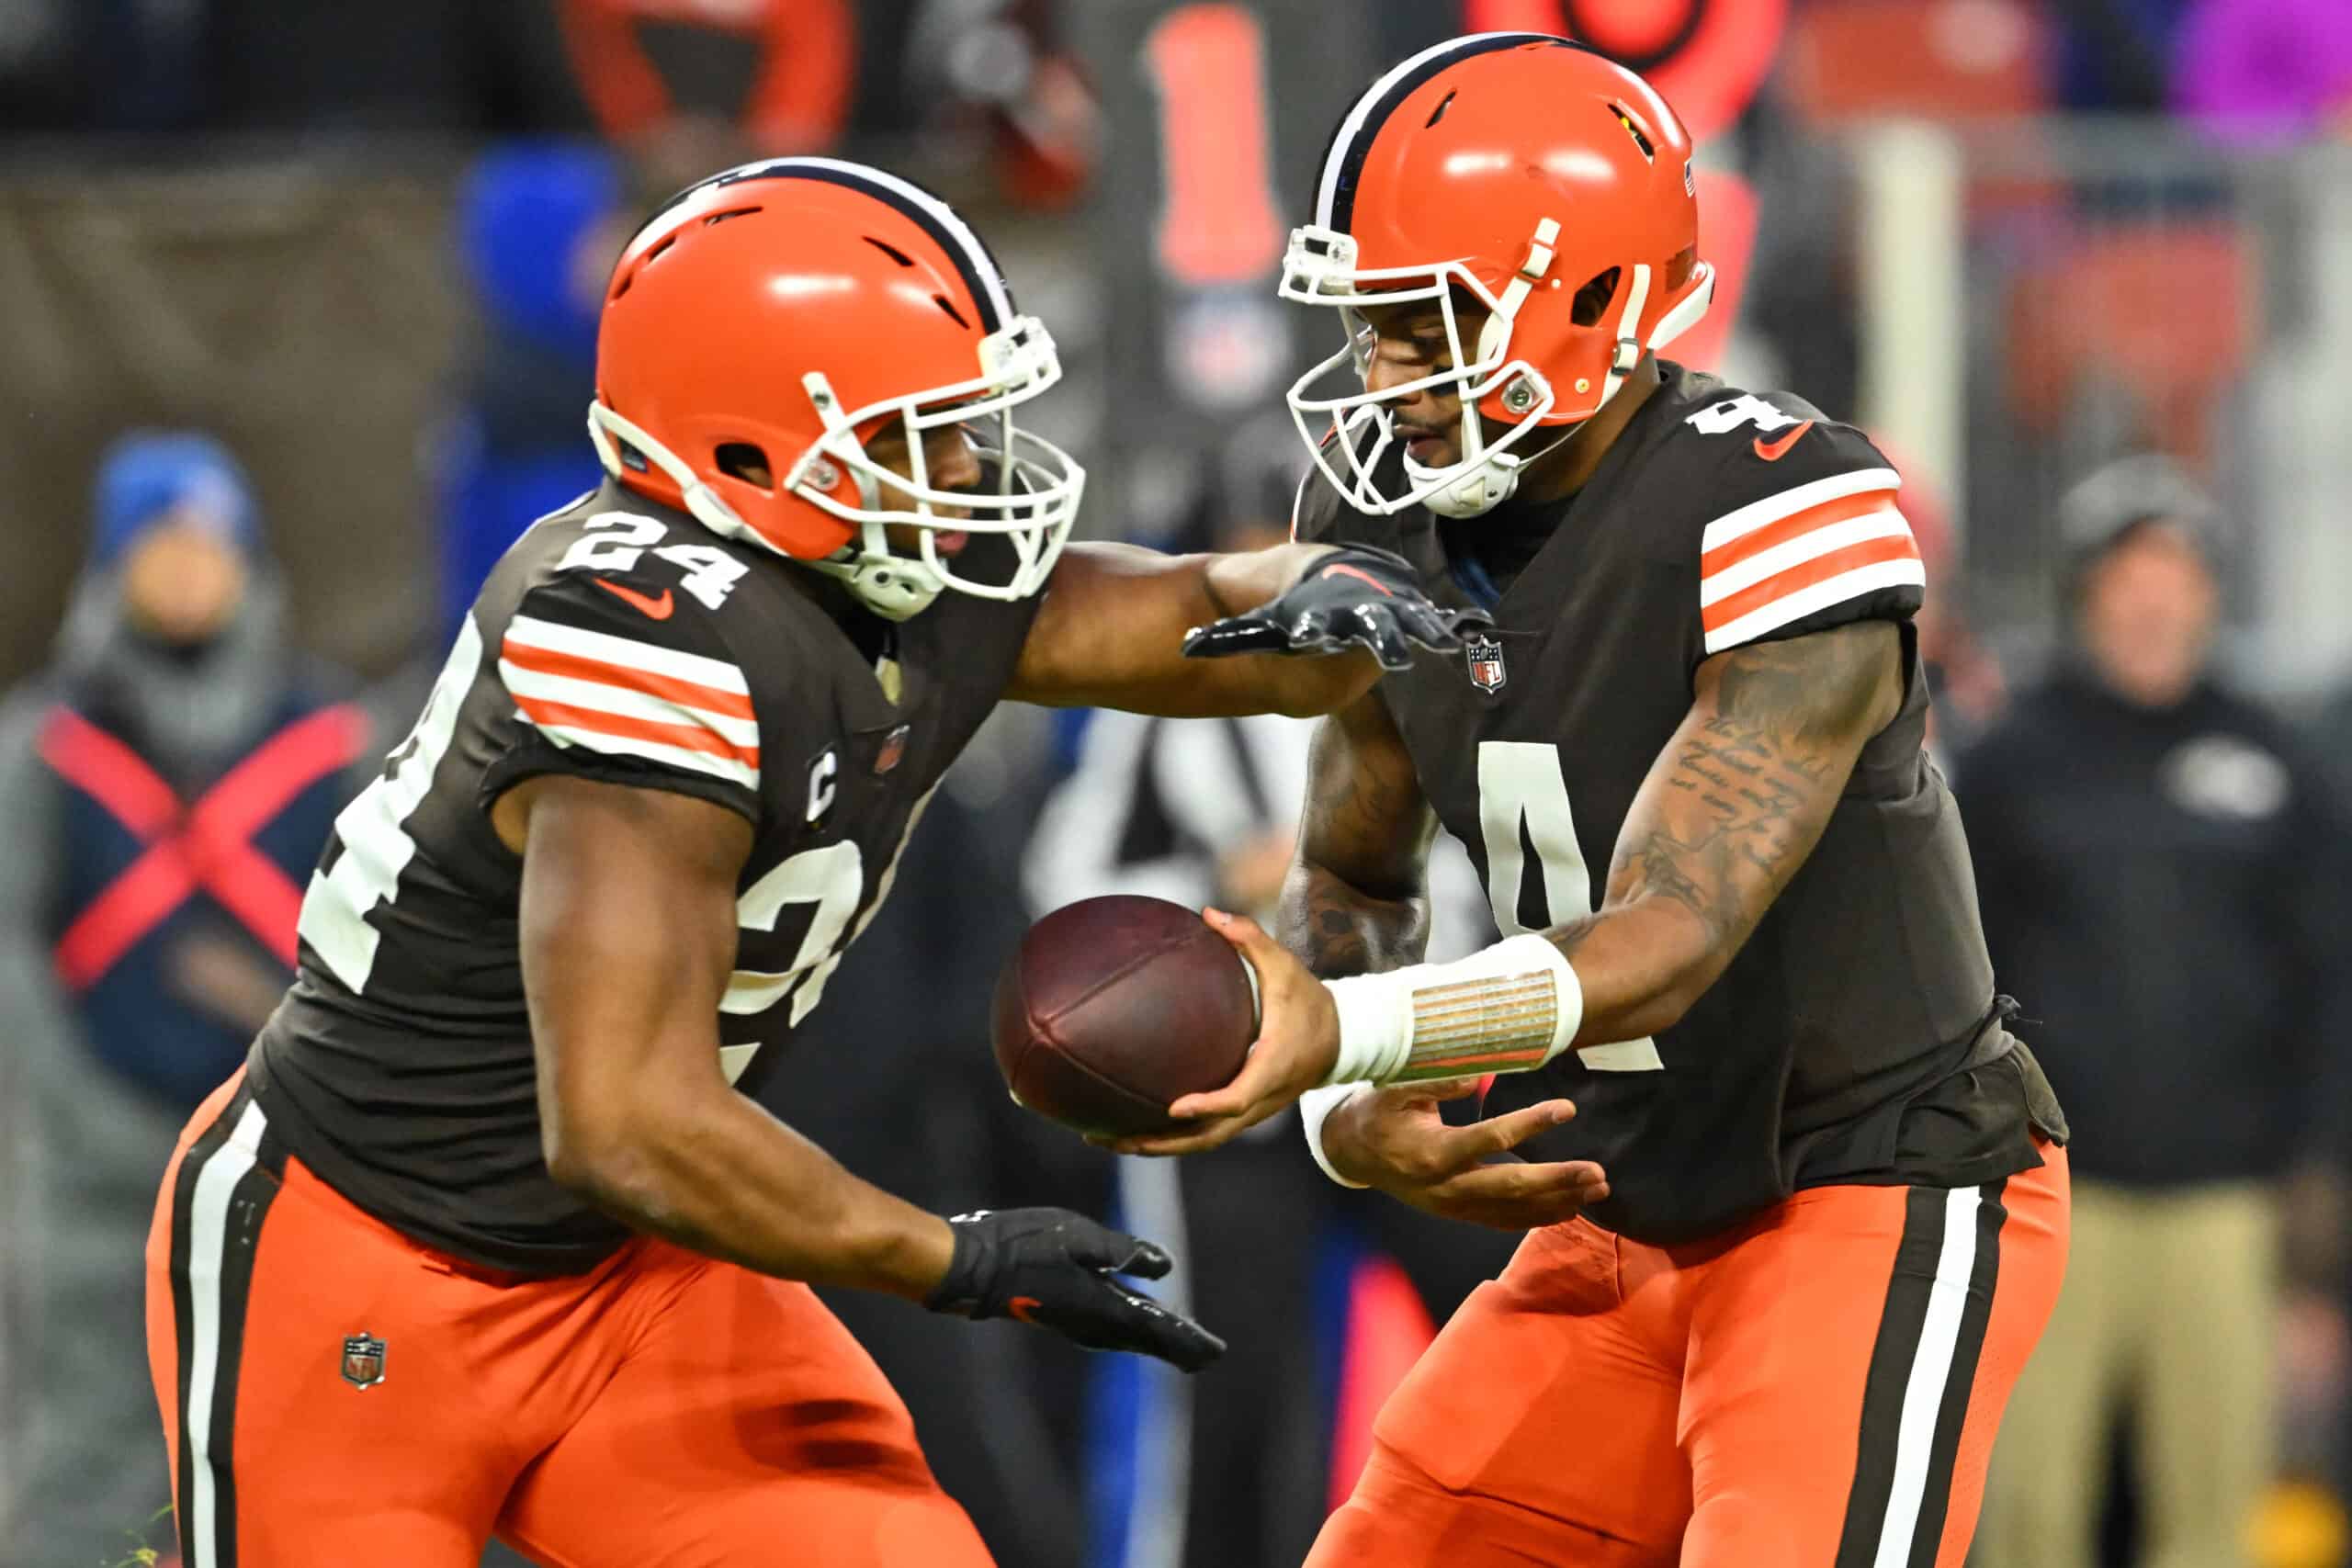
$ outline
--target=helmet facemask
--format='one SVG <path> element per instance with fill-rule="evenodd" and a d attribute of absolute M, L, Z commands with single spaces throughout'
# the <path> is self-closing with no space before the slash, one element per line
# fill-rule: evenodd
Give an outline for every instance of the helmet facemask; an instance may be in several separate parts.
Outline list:
<path fill-rule="evenodd" d="M 1083 471 L 1063 449 L 1014 423 L 1013 410 L 1058 382 L 1061 371 L 1049 333 L 1034 318 L 1023 317 L 981 342 L 984 374 L 971 381 L 843 412 L 820 371 L 804 378 L 826 433 L 797 458 L 783 481 L 787 490 L 859 529 L 859 536 L 835 555 L 811 564 L 841 580 L 870 608 L 890 619 L 904 619 L 927 606 L 943 588 L 1001 601 L 1025 599 L 1044 585 L 1073 527 L 1083 486 Z M 946 491 L 929 482 L 923 436 L 942 427 L 963 427 L 976 438 L 979 457 L 997 478 L 992 491 Z M 1017 563 L 1010 580 L 994 583 L 958 570 L 936 547 L 941 532 L 1006 536 L 1013 545 Z M 902 476 L 868 455 L 857 431 L 895 415 L 904 423 L 910 472 Z M 920 553 L 912 558 L 892 551 L 886 533 L 893 524 L 920 528 Z M 842 491 L 854 488 L 854 504 L 842 499 Z"/>
<path fill-rule="evenodd" d="M 1056 384 L 1062 375 L 1050 333 L 1033 317 L 1020 317 L 979 343 L 980 374 L 971 378 L 843 410 L 827 375 L 814 370 L 801 378 L 821 431 L 776 480 L 776 490 L 855 527 L 854 539 L 831 556 L 807 563 L 839 579 L 870 611 L 902 621 L 928 607 L 944 589 L 1000 601 L 1024 599 L 1044 585 L 1075 524 L 1084 470 L 1061 448 L 1015 423 L 1014 410 Z M 600 402 L 591 408 L 591 430 L 609 469 L 618 472 L 616 436 L 679 483 L 687 511 L 715 531 L 735 537 L 762 538 L 728 501 L 660 443 Z M 944 490 L 931 483 L 924 453 L 924 434 L 949 426 L 966 427 L 976 438 L 980 458 L 996 475 L 993 489 L 967 491 Z M 960 570 L 936 547 L 941 533 L 1006 536 L 1017 562 L 1009 580 L 993 582 Z M 904 423 L 910 471 L 902 475 L 874 459 L 860 435 L 895 418 Z M 894 524 L 920 530 L 918 554 L 893 551 L 887 532 Z"/>
<path fill-rule="evenodd" d="M 1285 395 L 1295 421 L 1326 479 L 1360 512 L 1389 514 L 1419 504 L 1448 516 L 1475 516 L 1491 509 L 1513 491 L 1524 457 L 1519 449 L 1555 402 L 1550 384 L 1530 363 L 1510 357 L 1510 329 L 1525 287 L 1496 294 L 1458 260 L 1415 267 L 1358 268 L 1354 238 L 1329 229 L 1308 225 L 1293 231 L 1278 291 L 1284 299 L 1339 309 L 1346 336 L 1345 346 L 1302 375 Z M 1450 367 L 1376 392 L 1363 386 L 1370 368 L 1373 332 L 1363 310 L 1422 302 L 1434 302 L 1443 321 Z M 1408 491 L 1394 497 L 1380 490 L 1374 476 L 1395 439 L 1392 404 L 1430 390 L 1453 391 L 1460 400 L 1460 461 L 1440 468 L 1427 468 L 1405 457 Z M 1456 302 L 1456 290 L 1478 301 L 1488 312 L 1473 354 Z M 1516 422 L 1490 438 L 1477 404 L 1497 393 Z M 1353 391 L 1317 396 L 1317 385 L 1341 374 L 1354 378 Z"/>
<path fill-rule="evenodd" d="M 1713 279 L 1702 263 L 1690 295 L 1642 341 L 1639 325 L 1653 285 L 1648 265 L 1623 268 L 1597 320 L 1579 330 L 1607 333 L 1615 341 L 1597 392 L 1587 377 L 1562 390 L 1512 345 L 1521 310 L 1539 286 L 1562 287 L 1568 279 L 1551 279 L 1560 224 L 1544 217 L 1532 229 L 1523 259 L 1498 293 L 1460 259 L 1413 267 L 1358 268 L 1353 237 L 1315 225 L 1294 231 L 1279 290 L 1282 298 L 1340 310 L 1348 346 L 1307 371 L 1285 397 L 1319 469 L 1350 503 L 1364 513 L 1393 513 L 1419 504 L 1449 518 L 1480 516 L 1514 494 L 1524 466 L 1549 451 L 1617 394 L 1646 348 L 1660 348 L 1702 314 Z M 1444 323 L 1452 367 L 1376 392 L 1362 386 L 1370 364 L 1371 334 L 1363 309 L 1422 301 L 1435 301 Z M 1398 495 L 1384 492 L 1374 475 L 1394 438 L 1393 404 L 1430 389 L 1453 390 L 1460 400 L 1460 458 L 1439 468 L 1402 459 L 1408 488 Z M 1469 354 L 1455 301 L 1457 289 L 1485 306 L 1488 314 Z M 1359 389 L 1340 395 L 1316 395 L 1318 382 L 1351 369 Z M 1533 446 L 1535 429 L 1546 423 L 1565 427 L 1558 440 Z"/>

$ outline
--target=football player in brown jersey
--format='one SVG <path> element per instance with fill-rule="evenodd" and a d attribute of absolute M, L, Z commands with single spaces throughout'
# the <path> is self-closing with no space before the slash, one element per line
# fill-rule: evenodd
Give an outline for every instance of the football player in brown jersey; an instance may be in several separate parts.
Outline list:
<path fill-rule="evenodd" d="M 484 585 L 413 733 L 339 818 L 301 908 L 300 976 L 246 1064 L 191 1121 L 161 1192 L 148 1252 L 151 1362 L 172 1449 L 181 1543 L 194 1568 L 345 1562 L 470 1568 L 493 1532 L 539 1561 L 570 1564 L 981 1564 L 985 1548 L 930 1475 L 897 1394 L 803 1281 L 866 1287 L 965 1317 L 1007 1316 L 1197 1369 L 1221 1343 L 1114 1278 L 1167 1271 L 1159 1248 L 1056 1209 L 935 1216 L 859 1179 L 747 1096 L 888 891 L 898 852 L 940 777 L 998 701 L 1118 705 L 1166 715 L 1328 711 L 1359 697 L 1409 646 L 1459 646 L 1400 561 L 1353 547 L 1286 544 L 1253 555 L 1179 558 L 1067 540 L 1082 489 L 1080 468 L 1013 420 L 1060 372 L 1045 327 L 1018 312 L 988 250 L 953 210 L 910 183 L 854 164 L 800 158 L 737 169 L 676 197 L 629 241 L 608 284 L 590 425 L 608 481 L 527 531 Z"/>
<path fill-rule="evenodd" d="M 1955 1567 L 1965 1553 L 2001 1406 L 2056 1297 L 2067 1240 L 2064 1121 L 1993 983 L 1956 806 L 1922 747 L 1927 703 L 1913 626 L 1925 579 L 1891 466 L 1860 434 L 1788 394 L 1750 395 L 1657 356 L 1707 305 L 1686 131 L 1641 78 L 1563 39 L 1526 33 L 1455 39 L 1397 65 L 1352 105 L 1324 155 L 1313 222 L 1294 233 L 1282 293 L 1341 313 L 1346 345 L 1290 393 L 1318 467 L 1300 496 L 1295 537 L 1378 544 L 1420 569 L 1441 604 L 1489 609 L 1498 624 L 1457 657 L 1426 657 L 1325 722 L 1277 942 L 1245 919 L 1209 915 L 1258 968 L 1265 1000 L 1262 1037 L 1233 1085 L 1176 1104 L 1194 1128 L 1127 1146 L 1168 1154 L 1213 1145 L 1302 1095 L 1310 1146 L 1334 1178 L 1463 1219 L 1529 1231 L 1510 1269 L 1469 1301 L 1384 1411 L 1369 1467 L 1315 1550 L 1314 1564 L 1676 1564 L 1690 1568 Z M 1424 846 L 1441 822 L 1479 862 L 1506 941 L 1454 964 L 1422 964 Z M 1490 1074 L 1486 1122 L 1448 1127 L 1437 1105 Z"/>

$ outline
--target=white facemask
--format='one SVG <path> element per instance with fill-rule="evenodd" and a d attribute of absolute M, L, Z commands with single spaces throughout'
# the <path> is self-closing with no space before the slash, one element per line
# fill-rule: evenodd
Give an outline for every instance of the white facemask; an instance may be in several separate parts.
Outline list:
<path fill-rule="evenodd" d="M 1526 258 L 1499 295 L 1487 288 L 1459 260 L 1411 267 L 1358 268 L 1353 237 L 1314 225 L 1293 231 L 1278 293 L 1286 299 L 1340 310 L 1347 345 L 1301 376 L 1285 395 L 1295 423 L 1323 475 L 1353 508 L 1371 513 L 1394 513 L 1417 505 L 1454 519 L 1483 514 L 1515 494 L 1523 468 L 1559 443 L 1532 447 L 1534 434 L 1562 403 L 1559 393 L 1537 367 L 1510 353 L 1517 314 L 1553 265 L 1559 224 L 1544 218 L 1531 236 Z M 1444 321 L 1451 367 L 1377 392 L 1362 385 L 1370 363 L 1371 333 L 1363 308 L 1434 301 Z M 1452 393 L 1461 400 L 1460 458 L 1453 464 L 1429 468 L 1406 456 L 1401 461 L 1408 487 L 1401 494 L 1384 491 L 1374 474 L 1395 440 L 1393 405 L 1430 389 Z M 1702 265 L 1700 287 L 1654 330 L 1647 344 L 1622 338 L 1597 400 L 1566 428 L 1570 431 L 1615 395 L 1645 350 L 1661 347 L 1702 316 L 1712 291 L 1712 274 Z M 1635 265 L 1617 319 L 1637 324 L 1650 285 L 1650 268 Z M 1457 289 L 1484 305 L 1488 312 L 1475 346 L 1465 344 L 1454 301 Z M 1490 398 L 1498 400 L 1513 423 L 1493 434 L 1478 405 Z M 1350 373 L 1354 390 L 1317 395 L 1317 384 Z"/>
<path fill-rule="evenodd" d="M 857 527 L 857 537 L 832 556 L 806 563 L 840 580 L 868 608 L 890 620 L 907 620 L 948 589 L 998 601 L 1025 598 L 1042 587 L 1068 540 L 1083 491 L 1084 469 L 1060 447 L 1014 424 L 1012 411 L 1052 387 L 1062 374 L 1050 333 L 1034 317 L 1021 317 L 980 344 L 981 374 L 973 378 L 843 411 L 822 372 L 810 372 L 803 380 L 823 430 L 778 479 L 778 488 Z M 680 485 L 686 510 L 717 533 L 766 544 L 715 490 L 647 432 L 600 402 L 590 406 L 590 431 L 609 472 L 622 472 L 617 443 L 625 443 Z M 922 435 L 944 426 L 974 427 L 999 482 L 987 491 L 949 491 L 929 483 Z M 1008 536 L 1018 562 L 1009 581 L 995 583 L 960 573 L 935 544 L 943 532 Z M 864 449 L 856 427 L 895 414 L 904 424 L 911 473 L 901 476 L 877 464 Z M 886 530 L 894 524 L 922 529 L 919 555 L 905 557 L 890 550 Z M 854 481 L 858 500 L 850 505 L 832 495 L 845 475 Z"/>

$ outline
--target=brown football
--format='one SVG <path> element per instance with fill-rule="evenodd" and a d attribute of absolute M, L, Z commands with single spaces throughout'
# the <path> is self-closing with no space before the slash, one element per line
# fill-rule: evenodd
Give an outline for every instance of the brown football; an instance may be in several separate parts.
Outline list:
<path fill-rule="evenodd" d="M 1172 1126 L 1166 1109 L 1175 1098 L 1224 1086 L 1238 1073 L 1257 1030 L 1254 986 L 1243 958 L 1192 909 L 1153 897 L 1121 895 L 1085 899 L 1057 910 L 1033 924 L 1000 978 L 993 998 L 992 1032 L 995 1058 L 1016 1101 L 1084 1134 L 1127 1135 L 1161 1131 Z"/>

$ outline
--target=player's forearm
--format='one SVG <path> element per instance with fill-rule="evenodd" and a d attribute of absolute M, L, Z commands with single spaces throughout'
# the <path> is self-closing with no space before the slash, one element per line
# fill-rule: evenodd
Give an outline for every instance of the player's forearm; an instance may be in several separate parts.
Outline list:
<path fill-rule="evenodd" d="M 1256 551 L 1212 555 L 1196 558 L 1203 563 L 1204 591 L 1220 616 L 1243 614 L 1272 602 L 1299 583 L 1315 562 L 1332 552 L 1332 546 L 1289 543 Z"/>
<path fill-rule="evenodd" d="M 1327 980 L 1398 968 L 1419 961 L 1425 953 L 1429 931 L 1429 905 L 1426 896 L 1380 897 L 1364 891 L 1327 868 L 1301 857 L 1293 863 L 1277 908 L 1272 936 L 1316 976 Z M 1303 1132 L 1313 1156 L 1335 1180 L 1360 1186 L 1368 1183 L 1331 1164 L 1324 1139 L 1325 1120 L 1347 1102 L 1354 1085 L 1308 1090 L 1299 1100 Z"/>
<path fill-rule="evenodd" d="M 1356 886 L 1330 870 L 1302 859 L 1292 865 L 1276 913 L 1274 936 L 1320 979 L 1387 970 L 1420 961 L 1429 936 L 1429 905 L 1425 895 L 1382 897 Z"/>
<path fill-rule="evenodd" d="M 1368 691 L 1379 674 L 1376 661 L 1360 652 L 1309 659 L 1284 659 L 1269 654 L 1204 660 L 1182 656 L 1188 630 L 1261 607 L 1286 592 L 1330 547 L 1289 545 L 1242 554 L 1171 556 L 1131 545 L 1072 546 L 1057 567 L 1007 694 L 1012 699 L 1057 706 L 1105 706 L 1165 716 L 1216 716 L 1273 712 L 1306 717 L 1333 711 Z"/>
<path fill-rule="evenodd" d="M 954 1242 L 945 1221 L 858 1179 L 808 1139 L 735 1092 L 719 1085 L 711 1091 L 640 1097 L 629 1106 L 625 1123 L 605 1130 L 580 1127 L 571 1140 L 549 1139 L 548 1161 L 553 1175 L 626 1223 L 694 1250 L 780 1278 L 885 1292 L 921 1301 L 945 1275 Z"/>
<path fill-rule="evenodd" d="M 1621 831 L 1601 909 L 1546 932 L 1555 947 L 1570 958 L 1584 1010 L 1574 1042 L 1579 1046 L 1637 1039 L 1671 1028 L 1724 972 L 1824 833 L 1864 743 L 1892 718 L 1902 699 L 1897 633 L 1890 625 L 1868 624 L 1720 654 L 1701 670 L 1695 706 L 1645 782 Z"/>
<path fill-rule="evenodd" d="M 1379 676 L 1378 665 L 1367 653 L 1359 652 L 1304 659 L 1266 656 L 1213 660 L 1207 667 L 1221 700 L 1236 705 L 1226 711 L 1278 713 L 1295 717 L 1318 716 L 1337 712 L 1370 691 Z M 1220 617 L 1241 615 L 1274 602 L 1299 583 L 1332 546 L 1288 544 L 1257 551 L 1204 557 L 1204 590 Z"/>
<path fill-rule="evenodd" d="M 1672 1027 L 1721 973 L 1729 956 L 1713 952 L 1708 935 L 1688 913 L 1673 906 L 1647 902 L 1601 910 L 1553 928 L 1543 934 L 1571 962 L 1582 996 L 1582 1018 L 1570 1044 L 1578 1047 L 1642 1039 Z"/>
<path fill-rule="evenodd" d="M 1334 1012 L 1335 1049 L 1324 1070 L 1325 1094 L 1345 1085 L 1407 1083 L 1537 1070 L 1567 1050 L 1635 1043 L 1671 1027 L 1721 972 L 1725 954 L 1716 954 L 1688 914 L 1668 906 L 1644 903 L 1610 908 L 1544 932 L 1516 936 L 1460 959 L 1400 967 L 1363 965 L 1325 978 Z"/>

